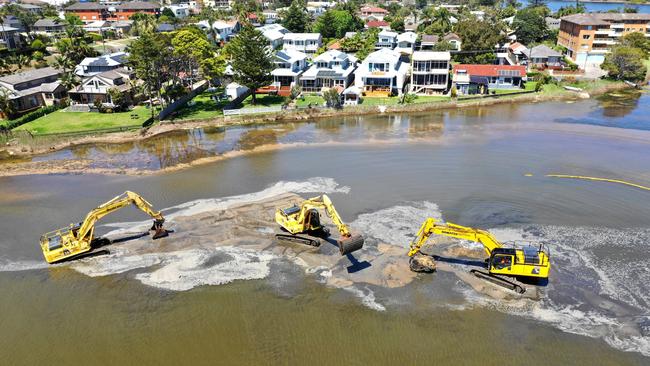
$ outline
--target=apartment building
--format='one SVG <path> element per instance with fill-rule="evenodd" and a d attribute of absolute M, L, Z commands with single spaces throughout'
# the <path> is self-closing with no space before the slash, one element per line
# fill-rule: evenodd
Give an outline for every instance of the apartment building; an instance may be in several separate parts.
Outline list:
<path fill-rule="evenodd" d="M 557 44 L 567 48 L 567 55 L 581 67 L 587 64 L 602 63 L 606 53 L 608 53 L 613 45 L 617 44 L 621 36 L 633 32 L 640 32 L 650 37 L 650 14 L 630 13 L 586 13 L 584 14 L 574 14 L 561 18 Z"/>
<path fill-rule="evenodd" d="M 65 13 L 77 15 L 84 23 L 89 23 L 97 21 L 121 21 L 128 20 L 130 16 L 136 13 L 146 13 L 156 15 L 160 15 L 160 5 L 156 3 L 136 1 L 122 3 L 114 6 L 93 2 L 79 2 L 65 8 Z"/>

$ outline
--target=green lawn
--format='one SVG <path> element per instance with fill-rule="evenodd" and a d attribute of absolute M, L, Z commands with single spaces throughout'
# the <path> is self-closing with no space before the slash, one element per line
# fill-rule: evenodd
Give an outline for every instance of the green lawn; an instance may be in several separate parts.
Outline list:
<path fill-rule="evenodd" d="M 223 93 L 219 92 L 203 92 L 195 97 L 186 105 L 175 112 L 169 119 L 174 120 L 194 120 L 209 119 L 222 116 L 224 106 L 228 104 L 228 100 L 217 102 L 210 98 L 215 94 L 219 95 Z"/>
<path fill-rule="evenodd" d="M 137 106 L 132 111 L 116 113 L 80 112 L 66 112 L 62 110 L 54 112 L 23 125 L 16 128 L 18 130 L 27 130 L 34 134 L 64 133 L 86 131 L 109 128 L 142 125 L 151 115 L 151 111 L 143 106 Z M 137 116 L 137 118 L 131 118 L 132 114 Z"/>
<path fill-rule="evenodd" d="M 281 96 L 273 95 L 256 95 L 256 105 L 251 104 L 252 100 L 252 96 L 247 97 L 241 104 L 241 108 L 247 109 L 248 108 L 256 108 L 276 106 L 281 106 L 284 102 L 286 98 Z"/>
<path fill-rule="evenodd" d="M 419 96 L 412 102 L 415 104 L 424 103 L 443 102 L 450 101 L 450 97 L 444 96 Z"/>
<path fill-rule="evenodd" d="M 362 101 L 361 104 L 364 105 L 370 106 L 389 105 L 395 105 L 399 103 L 400 99 L 399 97 L 362 97 Z"/>
<path fill-rule="evenodd" d="M 311 104 L 312 106 L 316 107 L 323 106 L 324 102 L 325 102 L 323 98 L 321 96 L 315 95 L 305 95 L 304 97 L 300 97 L 296 99 L 296 106 L 299 107 L 306 107 Z"/>

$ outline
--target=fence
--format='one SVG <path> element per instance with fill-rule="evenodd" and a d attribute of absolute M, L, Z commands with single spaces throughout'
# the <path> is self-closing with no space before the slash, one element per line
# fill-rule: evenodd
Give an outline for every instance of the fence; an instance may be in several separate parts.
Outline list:
<path fill-rule="evenodd" d="M 273 106 L 269 107 L 248 108 L 234 109 L 223 109 L 224 116 L 228 116 L 243 115 L 251 114 L 268 113 L 279 112 L 283 110 L 283 106 Z"/>

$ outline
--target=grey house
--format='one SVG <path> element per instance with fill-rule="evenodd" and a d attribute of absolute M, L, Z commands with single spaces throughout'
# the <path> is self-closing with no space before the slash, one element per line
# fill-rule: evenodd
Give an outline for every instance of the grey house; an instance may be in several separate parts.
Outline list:
<path fill-rule="evenodd" d="M 527 58 L 529 65 L 546 66 L 561 66 L 560 62 L 563 57 L 561 53 L 554 50 L 543 44 L 534 47 L 525 51 L 525 57 Z"/>

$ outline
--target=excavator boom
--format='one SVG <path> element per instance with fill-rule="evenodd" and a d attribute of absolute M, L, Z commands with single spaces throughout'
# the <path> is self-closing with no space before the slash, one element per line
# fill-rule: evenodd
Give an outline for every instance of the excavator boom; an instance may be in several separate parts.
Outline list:
<path fill-rule="evenodd" d="M 93 235 L 96 222 L 105 216 L 122 208 L 132 204 L 155 220 L 151 229 L 153 233 L 153 239 L 161 238 L 168 235 L 166 230 L 163 227 L 164 219 L 160 212 L 154 210 L 151 204 L 139 195 L 130 191 L 126 191 L 121 195 L 114 198 L 90 211 L 79 225 L 72 224 L 68 227 L 56 230 L 45 234 L 41 238 L 40 243 L 45 258 L 48 263 L 53 263 L 79 255 L 88 252 L 92 249 Z"/>

